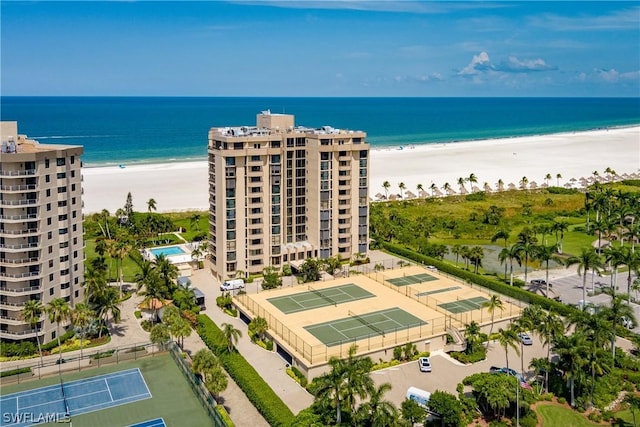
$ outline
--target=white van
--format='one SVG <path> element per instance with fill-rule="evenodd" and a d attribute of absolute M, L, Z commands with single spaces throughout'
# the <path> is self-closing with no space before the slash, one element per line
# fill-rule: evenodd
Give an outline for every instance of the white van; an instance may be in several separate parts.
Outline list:
<path fill-rule="evenodd" d="M 234 279 L 232 280 L 227 280 L 222 283 L 220 287 L 221 292 L 222 291 L 229 291 L 238 289 L 242 289 L 246 286 L 243 279 Z"/>
<path fill-rule="evenodd" d="M 428 404 L 430 397 L 431 393 L 421 389 L 414 387 L 410 387 L 407 391 L 406 398 L 414 401 L 418 403 L 422 407 L 426 409 L 428 408 Z"/>

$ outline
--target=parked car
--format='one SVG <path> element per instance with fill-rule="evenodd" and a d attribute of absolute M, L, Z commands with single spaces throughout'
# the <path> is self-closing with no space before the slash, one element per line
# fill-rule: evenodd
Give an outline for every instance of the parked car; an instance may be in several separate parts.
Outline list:
<path fill-rule="evenodd" d="M 523 376 L 513 369 L 504 367 L 500 368 L 501 367 L 491 366 L 489 370 L 489 372 L 494 373 L 501 373 L 508 374 L 517 378 L 520 382 L 521 383 L 526 383 Z"/>
<path fill-rule="evenodd" d="M 527 333 L 523 332 L 519 333 L 518 332 L 518 337 L 524 346 L 525 345 L 531 345 L 533 344 L 533 340 L 532 339 Z"/>
<path fill-rule="evenodd" d="M 435 266 L 431 265 L 429 265 L 425 267 L 428 269 L 428 270 L 437 272 L 438 270 Z"/>
<path fill-rule="evenodd" d="M 542 279 L 534 279 L 530 281 L 531 286 L 532 285 L 538 285 L 542 286 L 546 285 L 546 281 Z"/>
<path fill-rule="evenodd" d="M 419 368 L 421 372 L 431 372 L 432 368 L 429 357 L 420 357 L 418 360 Z"/>
<path fill-rule="evenodd" d="M 234 279 L 232 280 L 227 280 L 222 283 L 220 287 L 220 290 L 224 292 L 225 291 L 230 291 L 239 289 L 243 289 L 245 286 L 244 280 L 242 279 Z"/>
<path fill-rule="evenodd" d="M 624 327 L 628 329 L 633 329 L 634 327 L 633 321 L 630 319 L 624 316 L 621 318 L 621 322 Z"/>

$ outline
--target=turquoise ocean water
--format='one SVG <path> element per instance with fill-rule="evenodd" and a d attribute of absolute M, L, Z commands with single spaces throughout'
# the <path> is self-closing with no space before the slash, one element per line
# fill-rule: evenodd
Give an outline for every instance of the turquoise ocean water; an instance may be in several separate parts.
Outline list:
<path fill-rule="evenodd" d="M 208 128 L 222 126 L 255 125 L 256 114 L 263 110 L 296 115 L 296 124 L 309 127 L 332 126 L 336 128 L 366 131 L 372 147 L 451 142 L 578 131 L 640 124 L 640 98 L 200 98 L 158 97 L 0 97 L 0 119 L 5 120 L 18 120 L 19 132 L 44 143 L 53 143 L 83 145 L 86 149 L 83 158 L 85 166 L 165 162 L 206 159 Z"/>

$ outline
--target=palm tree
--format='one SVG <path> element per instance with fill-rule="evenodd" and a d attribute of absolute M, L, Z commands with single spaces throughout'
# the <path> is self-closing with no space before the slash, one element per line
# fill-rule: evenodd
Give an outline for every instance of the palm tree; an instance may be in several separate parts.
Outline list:
<path fill-rule="evenodd" d="M 516 247 L 521 259 L 523 258 L 525 270 L 524 273 L 524 280 L 527 284 L 528 270 L 528 266 L 529 260 L 535 256 L 536 247 L 534 239 L 520 239 L 520 241 L 515 244 Z"/>
<path fill-rule="evenodd" d="M 436 184 L 432 182 L 429 188 L 431 190 L 432 194 L 432 196 L 435 196 L 438 188 Z"/>
<path fill-rule="evenodd" d="M 498 340 L 500 344 L 505 350 L 506 364 L 507 370 L 509 369 L 509 365 L 508 350 L 509 347 L 513 348 L 519 357 L 520 353 L 517 343 L 519 340 L 516 330 L 511 327 L 506 329 L 500 328 L 498 332 Z"/>
<path fill-rule="evenodd" d="M 385 192 L 385 198 L 388 199 L 388 192 L 391 186 L 390 182 L 388 181 L 384 181 L 382 185 Z"/>
<path fill-rule="evenodd" d="M 70 316 L 70 308 L 68 302 L 63 298 L 55 298 L 48 303 L 46 307 L 46 311 L 49 317 L 49 321 L 56 324 L 56 336 L 58 344 L 59 358 L 59 364 L 62 360 L 62 352 L 60 338 L 60 324 L 68 320 Z"/>
<path fill-rule="evenodd" d="M 416 187 L 416 189 L 419 195 L 424 191 L 424 188 L 422 184 L 420 183 L 418 183 Z"/>
<path fill-rule="evenodd" d="M 227 349 L 230 354 L 234 350 L 235 346 L 239 340 L 243 333 L 238 329 L 237 329 L 231 324 L 225 323 L 221 323 L 223 334 L 227 343 Z"/>
<path fill-rule="evenodd" d="M 91 323 L 95 316 L 94 312 L 87 304 L 83 303 L 79 303 L 70 311 L 70 318 L 71 322 L 77 329 L 79 333 L 81 342 L 80 343 L 80 358 L 83 359 L 83 346 L 87 328 Z"/>
<path fill-rule="evenodd" d="M 473 173 L 471 173 L 468 178 L 465 179 L 472 184 L 474 184 L 478 182 L 477 176 Z"/>
<path fill-rule="evenodd" d="M 398 186 L 400 190 L 400 197 L 403 198 L 404 198 L 404 192 L 406 189 L 406 185 L 402 182 L 401 181 L 398 185 Z"/>
<path fill-rule="evenodd" d="M 612 355 L 615 361 L 615 351 L 616 327 L 624 316 L 635 324 L 636 324 L 635 313 L 633 308 L 629 305 L 624 303 L 622 296 L 617 295 L 613 295 L 609 306 L 604 309 L 601 313 L 607 320 L 611 322 L 611 347 Z"/>
<path fill-rule="evenodd" d="M 587 344 L 586 337 L 581 332 L 576 332 L 570 335 L 562 335 L 557 338 L 554 344 L 554 350 L 559 357 L 560 361 L 560 368 L 563 372 L 570 388 L 570 403 L 572 407 L 575 406 L 575 382 L 583 372 L 584 361 L 583 357 L 587 352 Z"/>
<path fill-rule="evenodd" d="M 194 213 L 194 214 L 190 216 L 190 226 L 199 232 L 200 231 L 200 227 L 199 223 L 201 218 L 201 215 L 198 213 Z"/>
<path fill-rule="evenodd" d="M 559 173 L 556 174 L 557 185 L 558 187 L 560 186 L 559 181 L 561 178 L 562 180 L 562 175 Z"/>
<path fill-rule="evenodd" d="M 25 302 L 21 311 L 21 316 L 24 321 L 28 323 L 36 332 L 36 342 L 37 342 L 40 359 L 40 366 L 44 365 L 43 364 L 43 359 L 40 340 L 39 336 L 40 328 L 38 328 L 42 316 L 45 312 L 45 308 L 42 304 L 40 300 L 32 299 Z"/>
<path fill-rule="evenodd" d="M 476 344 L 478 343 L 480 331 L 480 326 L 475 320 L 470 323 L 466 325 L 465 324 L 464 335 L 466 343 L 466 353 L 473 353 L 475 349 Z"/>
<path fill-rule="evenodd" d="M 549 173 L 547 173 L 544 178 L 544 180 L 548 187 L 549 184 L 549 182 L 552 178 L 552 175 Z"/>
<path fill-rule="evenodd" d="M 556 239 L 556 243 L 558 246 L 558 253 L 562 254 L 562 247 L 564 235 L 564 232 L 568 231 L 569 227 L 569 223 L 565 221 L 559 220 L 561 221 L 556 221 L 552 224 L 551 229 L 555 234 Z M 558 233 L 560 233 L 560 237 L 558 240 Z"/>
<path fill-rule="evenodd" d="M 464 185 L 465 181 L 465 178 L 461 177 L 459 177 L 457 181 L 457 185 L 458 184 L 460 189 L 460 193 L 463 194 L 467 192 L 467 191 Z"/>
<path fill-rule="evenodd" d="M 591 270 L 594 272 L 600 272 L 602 267 L 602 263 L 598 255 L 593 248 L 582 248 L 580 255 L 570 257 L 565 264 L 567 268 L 576 264 L 578 265 L 578 274 L 583 277 L 583 287 L 582 291 L 583 309 L 586 309 L 586 280 L 588 271 Z"/>
<path fill-rule="evenodd" d="M 451 189 L 451 187 L 449 183 L 448 182 L 444 182 L 446 183 L 442 186 L 442 189 L 446 192 L 444 193 L 448 193 Z"/>
<path fill-rule="evenodd" d="M 175 285 L 175 281 L 178 276 L 178 268 L 168 260 L 164 254 L 159 254 L 154 261 L 154 265 L 160 279 L 162 283 L 163 291 L 166 295 L 170 295 Z"/>
<path fill-rule="evenodd" d="M 462 250 L 461 245 L 457 244 L 454 244 L 451 249 L 451 253 L 456 255 L 456 266 L 457 268 L 459 256 Z"/>
<path fill-rule="evenodd" d="M 384 383 L 379 386 L 372 388 L 369 393 L 369 400 L 361 405 L 358 409 L 355 415 L 355 419 L 359 421 L 359 425 L 384 426 L 388 426 L 395 425 L 398 415 L 398 411 L 394 404 L 384 399 L 384 395 L 393 388 L 390 383 Z"/>
<path fill-rule="evenodd" d="M 521 258 L 520 256 L 521 252 L 519 247 L 516 243 L 509 248 L 503 248 L 499 254 L 499 260 L 501 264 L 505 262 L 505 268 L 507 260 L 509 261 L 510 271 L 510 285 L 513 286 L 513 262 L 516 261 L 520 267 L 521 265 Z M 506 274 L 505 279 L 506 281 Z"/>
<path fill-rule="evenodd" d="M 632 272 L 636 272 L 636 275 L 640 275 L 640 252 L 635 252 L 627 246 L 620 248 L 620 254 L 618 260 L 621 264 L 626 266 L 628 271 L 627 278 L 627 287 L 628 301 L 630 304 L 632 281 Z"/>
<path fill-rule="evenodd" d="M 549 289 L 550 285 L 549 280 L 549 265 L 550 261 L 554 261 L 561 264 L 563 262 L 561 258 L 557 256 L 557 245 L 551 245 L 549 246 L 541 245 L 536 247 L 535 252 L 535 258 L 539 261 L 545 265 L 545 270 L 546 292 L 546 296 L 549 297 Z"/>
<path fill-rule="evenodd" d="M 523 176 L 519 182 L 521 190 L 522 188 L 523 190 L 527 188 L 528 180 L 529 179 L 525 176 Z"/>
<path fill-rule="evenodd" d="M 635 427 L 637 426 L 636 421 L 636 413 L 635 415 L 636 410 L 640 409 L 640 396 L 637 395 L 632 393 L 629 393 L 625 396 L 624 401 L 625 403 L 629 404 L 630 409 L 632 413 L 633 421 L 633 426 Z"/>
<path fill-rule="evenodd" d="M 123 263 L 125 258 L 133 248 L 133 242 L 127 237 L 120 233 L 114 245 L 112 254 L 113 253 L 117 261 L 117 265 L 120 297 L 122 297 L 122 290 L 124 281 L 123 272 Z"/>
<path fill-rule="evenodd" d="M 147 201 L 148 212 L 151 213 L 151 212 L 156 210 L 157 208 L 155 199 L 151 198 Z"/>
<path fill-rule="evenodd" d="M 547 361 L 551 366 L 551 347 L 557 338 L 564 335 L 565 331 L 565 327 L 562 319 L 556 314 L 550 311 L 546 316 L 542 316 L 536 325 L 535 329 L 539 335 L 543 344 L 547 347 Z M 549 370 L 547 370 L 545 376 L 545 389 L 548 394 Z"/>
<path fill-rule="evenodd" d="M 500 229 L 492 236 L 491 241 L 492 243 L 496 242 L 499 238 L 504 240 L 504 248 L 506 249 L 507 245 L 507 241 L 510 235 L 509 236 L 509 231 L 504 229 Z M 507 277 L 507 265 L 505 262 L 505 281 Z"/>
<path fill-rule="evenodd" d="M 494 324 L 494 319 L 495 311 L 497 310 L 504 311 L 504 305 L 499 295 L 495 294 L 492 294 L 489 300 L 482 303 L 482 307 L 487 309 L 491 316 L 491 325 L 489 335 L 491 338 L 492 331 Z M 487 349 L 489 344 L 490 338 L 487 342 Z"/>
<path fill-rule="evenodd" d="M 103 321 L 105 327 L 107 326 L 107 322 L 110 314 L 114 323 L 118 323 L 120 321 L 121 311 L 119 307 L 120 301 L 118 290 L 110 286 L 101 297 L 94 304 L 97 317 Z M 101 336 L 103 328 L 100 328 L 99 336 Z"/>

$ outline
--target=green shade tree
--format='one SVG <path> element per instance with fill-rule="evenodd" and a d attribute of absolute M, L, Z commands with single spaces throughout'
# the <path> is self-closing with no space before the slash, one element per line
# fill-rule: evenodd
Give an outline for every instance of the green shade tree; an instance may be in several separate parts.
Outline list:
<path fill-rule="evenodd" d="M 79 303 L 70 311 L 70 318 L 71 322 L 75 327 L 79 333 L 81 341 L 80 346 L 80 354 L 81 360 L 83 357 L 83 352 L 84 340 L 86 337 L 87 329 L 93 321 L 95 317 L 95 312 L 85 303 Z"/>
<path fill-rule="evenodd" d="M 489 335 L 490 338 L 492 333 L 494 323 L 495 311 L 497 310 L 504 311 L 504 305 L 499 295 L 495 294 L 492 294 L 489 300 L 482 303 L 482 308 L 486 308 L 488 312 L 491 316 L 491 325 Z M 487 342 L 487 347 L 488 349 L 490 339 Z"/>

